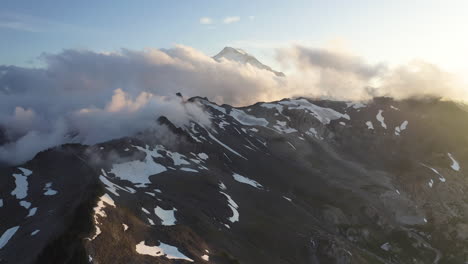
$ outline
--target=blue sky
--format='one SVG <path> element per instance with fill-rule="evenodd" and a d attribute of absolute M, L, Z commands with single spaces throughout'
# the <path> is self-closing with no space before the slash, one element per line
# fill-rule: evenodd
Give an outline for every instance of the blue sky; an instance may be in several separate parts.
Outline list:
<path fill-rule="evenodd" d="M 333 45 L 349 50 L 366 58 L 370 61 L 383 61 L 397 63 L 416 58 L 421 58 L 458 72 L 468 73 L 468 69 L 463 54 L 468 45 L 466 12 L 468 4 L 461 0 L 443 1 L 428 0 L 401 1 L 340 0 L 318 1 L 307 0 L 275 1 L 271 0 L 203 1 L 163 1 L 153 0 L 131 1 L 110 0 L 96 1 L 31 1 L 3 0 L 0 12 L 0 64 L 28 66 L 38 66 L 37 57 L 43 52 L 55 53 L 67 48 L 88 49 L 99 51 L 114 51 L 121 48 L 140 49 L 147 47 L 168 48 L 176 44 L 189 45 L 212 56 L 227 45 L 243 48 L 269 63 L 274 64 L 273 56 L 275 48 L 296 43 L 320 47 Z M 222 21 L 227 17 L 239 17 L 238 21 L 227 24 Z M 199 23 L 203 16 L 212 19 L 212 24 Z"/>

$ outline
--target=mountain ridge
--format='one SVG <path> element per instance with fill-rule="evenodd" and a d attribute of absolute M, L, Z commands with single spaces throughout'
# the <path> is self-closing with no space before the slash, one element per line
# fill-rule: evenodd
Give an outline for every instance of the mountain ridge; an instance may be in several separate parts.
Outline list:
<path fill-rule="evenodd" d="M 208 263 L 258 263 L 447 263 L 464 261 L 468 223 L 464 219 L 468 209 L 462 197 L 468 186 L 463 174 L 468 160 L 467 137 L 463 132 L 468 128 L 468 113 L 452 102 L 415 100 L 396 101 L 390 98 L 377 98 L 368 102 L 350 102 L 297 98 L 256 104 L 244 107 L 220 106 L 201 97 L 193 97 L 184 102 L 201 106 L 210 117 L 210 126 L 193 121 L 178 128 L 169 118 L 160 117 L 154 121 L 170 128 L 164 132 L 171 140 L 160 138 L 152 130 L 94 145 L 69 144 L 42 152 L 24 165 L 0 169 L 0 174 L 4 176 L 0 185 L 1 215 L 9 215 L 0 222 L 0 241 L 7 241 L 0 250 L 0 258 L 7 263 L 77 263 L 81 262 L 110 263 Z M 25 197 L 13 195 L 21 185 L 17 179 L 26 179 Z M 6 230 L 19 227 L 9 239 L 5 239 Z M 83 215 L 83 220 L 74 224 L 74 215 Z M 30 254 L 16 254 L 20 248 L 27 248 Z"/>
<path fill-rule="evenodd" d="M 276 76 L 281 77 L 285 77 L 285 74 L 274 70 L 270 67 L 264 64 L 259 61 L 253 56 L 241 49 L 230 47 L 224 47 L 220 52 L 213 57 L 216 61 L 221 62 L 224 58 L 225 60 L 234 61 L 243 64 L 249 64 L 260 69 L 266 70 L 271 72 L 275 74 Z"/>

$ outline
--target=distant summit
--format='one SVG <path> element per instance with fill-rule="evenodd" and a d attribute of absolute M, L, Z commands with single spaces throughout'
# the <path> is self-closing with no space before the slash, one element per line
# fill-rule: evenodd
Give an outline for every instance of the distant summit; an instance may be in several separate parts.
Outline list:
<path fill-rule="evenodd" d="M 268 70 L 269 71 L 280 77 L 285 77 L 284 73 L 275 71 L 270 67 L 266 65 L 265 65 L 259 61 L 253 56 L 241 49 L 230 47 L 225 47 L 223 50 L 213 57 L 216 61 L 220 62 L 224 59 L 231 61 L 233 61 L 244 64 L 250 64 L 260 69 Z"/>

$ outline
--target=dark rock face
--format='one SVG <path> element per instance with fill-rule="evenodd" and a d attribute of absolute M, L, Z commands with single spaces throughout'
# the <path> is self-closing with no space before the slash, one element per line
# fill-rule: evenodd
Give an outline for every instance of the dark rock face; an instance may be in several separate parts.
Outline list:
<path fill-rule="evenodd" d="M 157 121 L 167 128 L 166 135 L 172 137 L 171 144 L 152 137 L 151 131 L 93 146 L 66 145 L 43 152 L 27 163 L 18 167 L 1 169 L 0 200 L 0 263 L 303 263 L 463 263 L 468 260 L 468 204 L 464 195 L 468 190 L 468 182 L 464 175 L 468 159 L 468 112 L 452 102 L 420 100 L 395 101 L 388 98 L 378 98 L 365 104 L 301 99 L 292 99 L 240 108 L 216 105 L 202 98 L 193 98 L 183 103 L 203 105 L 211 120 L 211 126 L 193 122 L 179 128 L 163 116 Z"/>

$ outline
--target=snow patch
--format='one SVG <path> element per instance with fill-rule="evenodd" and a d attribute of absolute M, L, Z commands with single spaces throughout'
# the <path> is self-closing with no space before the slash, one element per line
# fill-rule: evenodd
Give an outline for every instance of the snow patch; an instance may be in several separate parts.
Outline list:
<path fill-rule="evenodd" d="M 139 187 L 143 187 L 147 184 L 151 183 L 149 179 L 150 176 L 161 173 L 167 170 L 164 166 L 154 161 L 153 158 L 162 157 L 157 151 L 161 149 L 159 146 L 152 150 L 151 151 L 147 145 L 143 148 L 138 146 L 134 146 L 139 150 L 146 153 L 144 161 L 137 160 L 123 163 L 113 164 L 111 171 L 111 173 L 115 174 L 118 178 L 129 181 L 135 184 Z"/>
<path fill-rule="evenodd" d="M 48 182 L 50 183 L 46 183 L 44 189 L 43 187 L 44 192 L 45 190 L 44 195 L 49 196 L 56 195 L 58 192 L 57 191 L 52 189 L 51 186 L 52 188 L 52 182 Z"/>
<path fill-rule="evenodd" d="M 379 110 L 378 114 L 376 115 L 376 119 L 380 122 L 382 127 L 386 129 L 387 129 L 387 126 L 384 121 L 384 117 L 382 116 L 383 110 Z"/>
<path fill-rule="evenodd" d="M 448 153 L 448 155 L 452 162 L 451 168 L 455 171 L 459 171 L 460 170 L 460 166 L 458 162 L 458 160 L 457 162 L 451 153 Z"/>
<path fill-rule="evenodd" d="M 369 130 L 374 130 L 374 127 L 372 122 L 371 121 L 367 121 L 366 124 Z"/>
<path fill-rule="evenodd" d="M 305 99 L 298 99 L 296 100 L 292 100 L 284 101 L 280 102 L 280 104 L 289 106 L 290 109 L 304 110 L 308 112 L 317 119 L 323 124 L 327 125 L 333 120 L 344 118 L 350 120 L 349 115 L 340 113 L 330 108 L 321 107 L 311 103 Z"/>
<path fill-rule="evenodd" d="M 229 218 L 229 221 L 232 223 L 239 221 L 239 213 L 237 209 L 240 207 L 234 202 L 234 201 L 227 193 L 223 192 L 220 192 L 224 195 L 225 195 L 228 200 L 228 205 L 231 209 L 233 214 L 234 215 Z"/>
<path fill-rule="evenodd" d="M 346 105 L 347 103 L 347 108 L 353 107 L 351 108 L 356 109 L 365 108 L 367 105 L 361 102 L 347 102 Z"/>
<path fill-rule="evenodd" d="M 20 201 L 20 203 L 19 204 L 26 209 L 30 209 L 29 208 L 31 205 L 31 203 L 26 201 Z"/>
<path fill-rule="evenodd" d="M 186 167 L 180 169 L 180 170 L 189 172 L 193 172 L 198 173 L 198 171 L 190 168 L 184 168 Z"/>
<path fill-rule="evenodd" d="M 10 228 L 4 232 L 0 238 L 0 249 L 2 249 L 9 241 L 17 231 L 19 228 L 19 226 L 15 226 L 15 227 Z"/>
<path fill-rule="evenodd" d="M 27 195 L 28 188 L 28 184 L 27 177 L 33 173 L 29 170 L 24 168 L 17 168 L 23 172 L 20 174 L 12 174 L 15 179 L 15 183 L 16 187 L 15 188 L 11 193 L 11 195 L 16 196 L 17 199 L 24 199 Z"/>
<path fill-rule="evenodd" d="M 193 260 L 187 257 L 179 251 L 176 247 L 160 242 L 159 241 L 160 245 L 158 246 L 150 246 L 146 245 L 145 241 L 141 241 L 140 243 L 136 245 L 136 252 L 143 255 L 147 255 L 157 257 L 163 256 L 169 259 L 179 259 L 188 261 L 193 262 Z"/>
<path fill-rule="evenodd" d="M 390 243 L 387 242 L 385 243 L 384 244 L 380 246 L 380 248 L 386 251 L 390 251 L 391 250 L 391 246 Z"/>
<path fill-rule="evenodd" d="M 28 214 L 27 217 L 30 217 L 35 215 L 37 211 L 37 207 L 32 208 L 30 209 Z"/>
<path fill-rule="evenodd" d="M 155 214 L 161 219 L 162 223 L 162 225 L 166 226 L 170 226 L 175 225 L 176 220 L 174 212 L 178 210 L 175 208 L 169 210 L 165 210 L 159 206 L 154 209 Z"/>
<path fill-rule="evenodd" d="M 263 187 L 262 185 L 257 182 L 253 180 L 243 176 L 236 173 L 234 173 L 233 176 L 234 179 L 239 182 L 242 183 L 246 184 L 258 189 L 262 189 Z"/>
<path fill-rule="evenodd" d="M 94 208 L 94 220 L 95 224 L 96 232 L 92 238 L 89 240 L 94 240 L 101 232 L 101 231 L 98 225 L 101 223 L 98 220 L 99 215 L 101 218 L 108 217 L 103 209 L 106 207 L 106 204 L 115 207 L 115 204 L 113 200 L 108 194 L 103 194 L 105 195 L 101 196 L 97 204 Z"/>
<path fill-rule="evenodd" d="M 40 232 L 40 230 L 36 230 L 34 231 L 29 235 L 34 236 L 36 235 L 36 234 Z"/>
<path fill-rule="evenodd" d="M 399 136 L 401 132 L 405 130 L 407 128 L 408 122 L 409 121 L 405 121 L 399 126 L 395 127 L 395 135 L 398 135 Z"/>
<path fill-rule="evenodd" d="M 232 109 L 229 115 L 233 117 L 235 119 L 240 123 L 244 125 L 251 126 L 264 126 L 266 127 L 269 123 L 266 119 L 262 118 L 258 118 L 254 116 L 246 114 L 246 113 L 241 110 L 237 109 Z"/>
<path fill-rule="evenodd" d="M 248 159 L 246 158 L 231 148 L 220 141 L 211 134 L 212 133 L 207 132 L 210 138 L 212 139 L 223 147 L 225 148 L 236 155 L 246 160 Z"/>
<path fill-rule="evenodd" d="M 199 153 L 198 156 L 200 158 L 203 160 L 206 160 L 210 157 L 205 153 Z"/>

